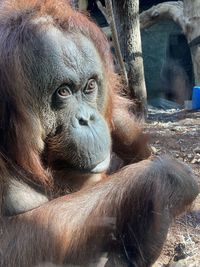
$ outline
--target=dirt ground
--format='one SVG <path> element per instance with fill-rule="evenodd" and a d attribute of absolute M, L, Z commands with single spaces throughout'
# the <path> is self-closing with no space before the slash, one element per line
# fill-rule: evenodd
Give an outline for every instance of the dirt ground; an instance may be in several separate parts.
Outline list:
<path fill-rule="evenodd" d="M 185 162 L 191 166 L 197 178 L 200 187 L 200 111 L 198 112 L 170 110 L 166 111 L 155 109 L 150 109 L 147 123 L 145 128 L 150 135 L 150 140 L 154 153 L 158 155 L 167 153 L 173 157 Z M 199 195 L 190 211 L 176 219 L 169 232 L 168 237 L 160 257 L 154 266 L 155 267 L 163 266 L 164 267 L 170 266 L 171 267 L 200 267 L 200 195 Z"/>

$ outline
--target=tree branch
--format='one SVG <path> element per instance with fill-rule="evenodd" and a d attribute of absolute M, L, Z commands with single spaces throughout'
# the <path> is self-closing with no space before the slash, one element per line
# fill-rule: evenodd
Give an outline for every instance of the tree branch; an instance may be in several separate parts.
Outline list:
<path fill-rule="evenodd" d="M 114 48 L 115 48 L 116 57 L 120 66 L 122 73 L 122 74 L 124 78 L 124 83 L 125 81 L 127 88 L 128 86 L 128 80 L 126 68 L 124 63 L 122 55 L 118 38 L 118 35 L 116 27 L 114 15 L 113 11 L 112 2 L 111 0 L 105 0 L 106 8 L 106 18 L 110 26 L 112 34 Z"/>
<path fill-rule="evenodd" d="M 178 1 L 176 2 L 167 2 L 156 5 L 147 10 L 142 12 L 140 15 L 140 26 L 141 30 L 149 27 L 157 23 L 162 20 L 167 19 L 172 20 L 177 24 L 180 26 L 184 33 L 185 33 L 185 23 L 183 13 L 183 3 L 182 1 Z"/>
<path fill-rule="evenodd" d="M 109 25 L 110 23 L 107 13 L 106 7 L 104 7 L 100 1 L 96 1 L 96 3 L 99 9 L 102 13 L 108 23 Z"/>

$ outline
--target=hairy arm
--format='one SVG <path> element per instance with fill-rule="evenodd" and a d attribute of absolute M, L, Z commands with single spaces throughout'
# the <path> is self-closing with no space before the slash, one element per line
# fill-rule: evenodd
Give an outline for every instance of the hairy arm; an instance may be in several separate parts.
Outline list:
<path fill-rule="evenodd" d="M 143 133 L 143 129 L 141 127 L 141 123 L 135 118 L 133 114 L 131 115 L 126 109 L 119 107 L 114 108 L 113 115 L 113 119 L 114 129 L 112 133 L 113 147 L 113 151 L 124 161 L 124 165 L 139 161 L 148 158 L 151 154 L 150 146 L 148 144 L 148 139 L 147 135 Z"/>
<path fill-rule="evenodd" d="M 148 143 L 148 135 L 143 132 L 142 123 L 141 119 L 135 117 L 133 113 L 134 106 L 133 102 L 125 98 L 115 94 L 113 100 L 112 117 L 113 127 L 112 131 L 113 151 L 116 155 L 116 159 L 118 156 L 118 161 L 114 159 L 112 165 L 117 165 L 117 161 L 119 166 L 119 167 L 124 166 L 128 164 L 138 162 L 142 160 L 147 159 L 151 154 L 151 149 Z"/>
<path fill-rule="evenodd" d="M 166 158 L 156 158 L 151 160 L 145 160 L 127 167 L 97 184 L 70 195 L 53 200 L 32 211 L 11 218 L 1 217 L 0 242 L 0 266 L 15 267 L 31 266 L 44 262 L 67 263 L 85 265 L 94 260 L 105 250 L 112 251 L 113 247 L 122 252 L 125 260 L 133 261 L 140 266 L 146 266 L 154 261 L 159 254 L 166 236 L 167 230 L 172 218 L 184 210 L 196 197 L 198 190 L 195 180 L 188 168 L 184 165 Z M 113 244 L 112 235 L 115 234 L 116 244 Z"/>

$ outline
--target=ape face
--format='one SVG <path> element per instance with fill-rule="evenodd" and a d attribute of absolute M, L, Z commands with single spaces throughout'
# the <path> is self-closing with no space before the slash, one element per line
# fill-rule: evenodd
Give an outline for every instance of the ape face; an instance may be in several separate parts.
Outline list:
<path fill-rule="evenodd" d="M 47 161 L 50 165 L 67 167 L 81 171 L 98 173 L 106 170 L 109 164 L 110 158 L 110 150 L 111 144 L 109 130 L 106 122 L 103 116 L 107 98 L 105 89 L 103 67 L 97 51 L 92 42 L 79 33 L 74 34 L 68 33 L 64 33 L 53 27 L 45 32 L 37 33 L 37 35 L 31 43 L 34 61 L 30 62 L 29 68 L 28 72 L 32 75 L 30 84 L 31 92 L 34 99 L 33 110 L 38 102 L 36 109 L 40 119 L 43 131 L 43 139 L 45 142 L 48 156 Z"/>

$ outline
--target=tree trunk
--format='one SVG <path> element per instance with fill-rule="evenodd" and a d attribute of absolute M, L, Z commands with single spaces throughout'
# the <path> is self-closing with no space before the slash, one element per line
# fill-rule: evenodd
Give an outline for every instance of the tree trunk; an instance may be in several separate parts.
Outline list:
<path fill-rule="evenodd" d="M 183 11 L 185 19 L 186 19 L 185 32 L 187 39 L 190 45 L 191 54 L 192 58 L 195 81 L 195 84 L 199 86 L 200 84 L 200 1 L 198 0 L 185 0 L 184 2 L 184 6 Z M 194 41 L 192 44 L 193 39 Z M 196 43 L 195 40 L 195 38 L 196 39 Z"/>
<path fill-rule="evenodd" d="M 112 35 L 114 50 L 115 48 L 115 53 L 117 61 L 120 67 L 121 73 L 123 75 L 124 81 L 123 81 L 126 87 L 128 86 L 128 81 L 126 68 L 124 63 L 123 58 L 120 47 L 118 35 L 116 27 L 115 19 L 113 9 L 112 0 L 105 0 L 106 8 L 106 14 L 108 23 L 109 23 Z"/>
<path fill-rule="evenodd" d="M 168 19 L 172 20 L 179 25 L 182 29 L 183 33 L 184 33 L 189 44 L 192 58 L 194 74 L 195 82 L 196 85 L 200 85 L 200 0 L 185 0 L 183 1 L 171 2 L 167 2 L 159 4 L 150 8 L 150 9 L 145 11 L 140 14 L 140 23 L 141 29 L 147 28 L 156 23 L 164 19 Z"/>
<path fill-rule="evenodd" d="M 147 109 L 147 98 L 145 81 L 144 76 L 143 60 L 142 55 L 141 40 L 139 18 L 139 0 L 127 0 L 123 1 L 117 0 L 118 1 L 113 1 L 115 17 L 118 32 L 120 43 L 120 45 L 124 60 L 126 64 L 128 75 L 128 85 L 131 95 L 136 101 L 137 106 L 136 107 L 138 112 L 146 115 Z"/>

